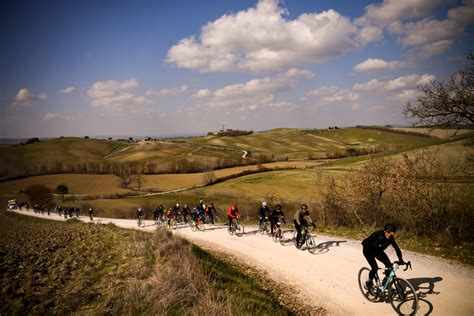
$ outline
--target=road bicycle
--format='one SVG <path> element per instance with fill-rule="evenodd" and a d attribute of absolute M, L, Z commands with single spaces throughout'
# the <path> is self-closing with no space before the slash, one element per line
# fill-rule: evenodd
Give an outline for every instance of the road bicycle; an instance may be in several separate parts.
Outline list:
<path fill-rule="evenodd" d="M 277 222 L 276 222 L 274 227 L 273 230 L 272 238 L 274 242 L 279 242 L 283 245 L 285 243 L 284 232 L 282 228 L 281 227 L 282 223 L 282 219 L 283 218 L 279 217 Z"/>
<path fill-rule="evenodd" d="M 390 302 L 393 309 L 400 315 L 415 315 L 419 306 L 419 301 L 414 287 L 409 281 L 397 277 L 395 271 L 398 271 L 400 265 L 405 265 L 405 272 L 409 267 L 411 271 L 411 262 L 403 262 L 395 261 L 392 268 L 385 272 L 386 277 L 381 282 L 377 273 L 374 282 L 370 283 L 369 280 L 369 276 L 370 268 L 364 267 L 359 270 L 358 276 L 359 288 L 366 299 L 372 302 L 382 301 L 386 301 Z"/>
<path fill-rule="evenodd" d="M 144 220 L 144 216 L 142 215 L 143 216 L 139 216 L 137 220 L 137 223 L 138 227 L 144 227 L 145 225 Z"/>
<path fill-rule="evenodd" d="M 259 230 L 260 234 L 264 235 L 265 234 L 269 234 L 270 232 L 269 226 L 268 223 L 268 217 L 265 217 L 264 219 L 260 221 L 259 226 Z"/>
<path fill-rule="evenodd" d="M 177 221 L 173 218 L 172 218 L 170 219 L 169 220 L 168 225 L 168 229 L 172 230 L 176 230 L 178 225 Z"/>
<path fill-rule="evenodd" d="M 238 218 L 234 218 L 236 219 L 233 219 L 230 225 L 229 227 L 228 225 L 228 233 L 231 235 L 235 234 L 236 236 L 241 237 L 244 233 L 244 227 L 238 220 Z"/>
<path fill-rule="evenodd" d="M 202 217 L 200 217 L 196 220 L 192 220 L 190 224 L 192 231 L 205 231 L 205 226 Z"/>
<path fill-rule="evenodd" d="M 302 239 L 300 243 L 301 247 L 298 247 L 297 234 L 297 230 L 294 231 L 293 236 L 293 240 L 296 248 L 302 250 L 307 249 L 310 253 L 314 254 L 316 251 L 317 245 L 316 247 L 315 237 L 308 231 L 308 227 L 302 224 L 301 229 L 301 239 Z M 306 247 L 304 248 L 302 247 L 305 243 Z"/>

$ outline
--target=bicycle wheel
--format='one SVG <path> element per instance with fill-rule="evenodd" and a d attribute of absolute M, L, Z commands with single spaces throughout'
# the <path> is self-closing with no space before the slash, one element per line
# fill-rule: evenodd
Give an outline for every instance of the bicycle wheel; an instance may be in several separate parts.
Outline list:
<path fill-rule="evenodd" d="M 308 233 L 306 240 L 306 244 L 308 251 L 312 254 L 314 254 L 315 253 L 317 248 L 316 249 L 315 237 Z"/>
<path fill-rule="evenodd" d="M 298 231 L 294 230 L 292 239 L 295 246 L 296 248 L 297 246 L 297 232 Z"/>
<path fill-rule="evenodd" d="M 191 228 L 193 232 L 197 230 L 197 226 L 195 222 L 193 220 L 190 224 Z"/>
<path fill-rule="evenodd" d="M 235 233 L 235 225 L 233 224 L 229 225 L 228 225 L 227 229 L 229 234 L 232 235 Z"/>
<path fill-rule="evenodd" d="M 364 297 L 368 300 L 372 302 L 375 302 L 379 300 L 379 297 L 378 292 L 375 285 L 371 285 L 373 286 L 369 288 L 368 289 L 367 282 L 369 279 L 370 268 L 364 267 L 359 270 L 358 277 L 358 279 L 359 287 Z"/>
<path fill-rule="evenodd" d="M 260 223 L 259 226 L 259 231 L 261 235 L 264 235 L 265 234 L 267 229 L 266 227 L 266 223 L 264 222 L 262 223 Z"/>
<path fill-rule="evenodd" d="M 394 310 L 400 315 L 415 315 L 417 311 L 418 307 L 418 299 L 415 288 L 409 282 L 404 279 L 397 278 L 394 279 L 389 288 L 389 300 Z"/>
<path fill-rule="evenodd" d="M 197 228 L 198 230 L 203 232 L 205 231 L 205 227 L 204 222 L 200 221 L 201 222 L 198 222 Z"/>
<path fill-rule="evenodd" d="M 239 237 L 241 237 L 244 233 L 244 226 L 242 224 L 238 223 L 239 224 L 236 224 L 235 230 L 235 234 Z"/>
<path fill-rule="evenodd" d="M 285 235 L 283 229 L 281 229 L 280 240 L 279 240 L 281 245 L 284 245 L 286 242 Z"/>

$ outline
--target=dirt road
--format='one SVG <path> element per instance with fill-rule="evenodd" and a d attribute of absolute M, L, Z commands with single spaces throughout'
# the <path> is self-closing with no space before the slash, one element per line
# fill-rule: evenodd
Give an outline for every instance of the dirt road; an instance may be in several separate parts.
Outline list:
<path fill-rule="evenodd" d="M 230 236 L 224 226 L 207 225 L 204 232 L 192 232 L 189 227 L 178 227 L 175 233 L 200 245 L 230 253 L 244 261 L 266 271 L 271 278 L 291 285 L 315 305 L 324 307 L 333 315 L 380 315 L 395 314 L 389 303 L 372 303 L 365 300 L 358 289 L 357 274 L 360 267 L 367 266 L 360 242 L 331 236 L 318 235 L 316 241 L 319 247 L 317 252 L 313 255 L 306 251 L 297 250 L 290 241 L 284 246 L 273 242 L 269 237 L 260 235 L 255 227 L 246 227 L 243 237 Z M 413 271 L 398 271 L 397 276 L 407 279 L 415 286 L 420 297 L 420 308 L 417 315 L 474 315 L 474 301 L 471 296 L 474 291 L 474 269 L 449 263 L 445 260 L 401 250 L 405 260 L 412 261 Z M 146 221 L 144 228 L 138 228 L 135 220 L 94 218 L 94 223 L 113 223 L 120 227 L 151 231 L 156 228 L 152 221 Z M 65 220 L 55 214 L 50 216 L 35 214 L 31 211 L 17 211 L 17 213 L 57 220 Z M 390 258 L 397 259 L 393 252 L 388 251 Z M 84 221 L 89 221 L 88 217 L 80 217 Z"/>

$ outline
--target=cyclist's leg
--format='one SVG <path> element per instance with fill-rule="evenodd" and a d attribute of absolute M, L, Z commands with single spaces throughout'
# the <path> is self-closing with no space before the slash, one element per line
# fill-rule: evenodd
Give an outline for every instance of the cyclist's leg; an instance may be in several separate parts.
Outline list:
<path fill-rule="evenodd" d="M 380 251 L 375 254 L 375 258 L 380 261 L 384 264 L 386 269 L 384 270 L 385 277 L 388 277 L 389 272 L 388 272 L 392 267 L 393 266 L 389 258 L 384 251 Z"/>
<path fill-rule="evenodd" d="M 369 281 L 372 281 L 377 273 L 378 269 L 378 265 L 375 259 L 375 254 L 369 250 L 363 249 L 363 254 L 369 264 L 371 268 L 371 270 L 369 274 Z"/>
<path fill-rule="evenodd" d="M 228 228 L 230 229 L 232 222 L 232 217 L 228 215 Z"/>
<path fill-rule="evenodd" d="M 300 241 L 301 239 L 301 225 L 298 224 L 296 220 L 294 220 L 294 223 L 296 231 L 297 231 L 296 240 L 297 247 L 301 247 Z"/>

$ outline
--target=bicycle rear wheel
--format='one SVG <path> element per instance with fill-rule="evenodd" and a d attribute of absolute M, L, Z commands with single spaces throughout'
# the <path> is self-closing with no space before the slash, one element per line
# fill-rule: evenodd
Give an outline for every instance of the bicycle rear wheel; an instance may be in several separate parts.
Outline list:
<path fill-rule="evenodd" d="M 267 231 L 266 222 L 263 222 L 259 224 L 259 231 L 261 235 L 264 235 Z"/>
<path fill-rule="evenodd" d="M 417 311 L 418 307 L 418 299 L 415 288 L 409 282 L 404 279 L 397 278 L 394 279 L 389 288 L 389 300 L 394 310 L 400 315 L 415 315 Z"/>
<path fill-rule="evenodd" d="M 244 226 L 242 224 L 238 223 L 235 228 L 235 234 L 239 237 L 241 237 L 244 233 Z"/>
<path fill-rule="evenodd" d="M 379 297 L 378 292 L 375 285 L 371 285 L 373 286 L 369 288 L 368 289 L 367 282 L 369 279 L 370 268 L 364 267 L 359 270 L 358 277 L 358 281 L 359 287 L 364 297 L 368 300 L 372 302 L 375 302 L 379 300 Z"/>

